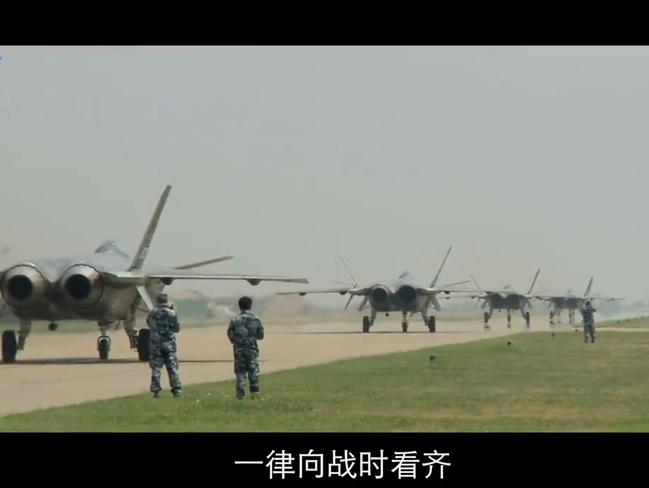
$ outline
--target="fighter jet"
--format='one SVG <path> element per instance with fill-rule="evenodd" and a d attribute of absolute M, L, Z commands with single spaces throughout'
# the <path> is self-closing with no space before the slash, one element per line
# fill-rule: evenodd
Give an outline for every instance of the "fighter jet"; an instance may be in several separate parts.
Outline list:
<path fill-rule="evenodd" d="M 106 241 L 91 254 L 68 257 L 23 261 L 0 271 L 0 290 L 4 303 L 0 310 L 0 314 L 10 312 L 19 318 L 18 341 L 14 330 L 5 330 L 2 336 L 2 360 L 6 363 L 14 362 L 18 351 L 23 349 L 33 321 L 49 321 L 49 330 L 56 330 L 58 321 L 66 319 L 96 321 L 101 332 L 97 344 L 100 359 L 108 359 L 111 346 L 110 337 L 105 333 L 111 325 L 118 321 L 122 321 L 132 349 L 136 349 L 140 360 L 145 361 L 149 359 L 149 344 L 150 330 L 146 328 L 135 330 L 136 311 L 146 312 L 154 307 L 151 297 L 176 280 L 244 280 L 255 286 L 262 281 L 274 281 L 296 283 L 308 283 L 307 279 L 249 274 L 221 274 L 196 272 L 191 269 L 232 258 L 227 256 L 174 267 L 144 267 L 144 263 L 165 203 L 172 187 L 167 185 L 161 196 L 136 253 L 132 258 L 120 249 L 116 241 Z"/>
<path fill-rule="evenodd" d="M 533 308 L 530 301 L 533 297 L 532 293 L 537 279 L 540 272 L 540 267 L 533 278 L 530 288 L 526 294 L 519 293 L 506 286 L 501 290 L 488 290 L 482 289 L 473 276 L 470 277 L 474 284 L 481 292 L 469 297 L 479 300 L 484 300 L 482 307 L 489 306 L 489 310 L 484 312 L 484 326 L 485 330 L 490 330 L 489 322 L 494 310 L 502 311 L 504 308 L 507 312 L 507 327 L 511 329 L 511 310 L 520 310 L 523 317 L 526 323 L 526 327 L 530 327 L 530 314 L 528 309 Z"/>
<path fill-rule="evenodd" d="M 449 294 L 456 291 L 451 287 L 466 283 L 467 281 L 452 283 L 436 289 L 436 283 L 452 249 L 450 246 L 438 271 L 429 286 L 423 286 L 416 284 L 409 272 L 404 272 L 395 280 L 385 283 L 376 283 L 360 288 L 346 264 L 341 260 L 352 280 L 352 287 L 346 287 L 316 290 L 306 290 L 291 292 L 282 292 L 277 294 L 285 295 L 298 294 L 302 296 L 312 293 L 338 293 L 342 295 L 350 294 L 345 308 L 346 310 L 354 297 L 364 297 L 358 309 L 360 312 L 369 304 L 370 316 L 364 315 L 362 321 L 362 331 L 367 334 L 375 322 L 378 311 L 387 315 L 391 312 L 402 312 L 402 331 L 407 333 L 409 324 L 408 313 L 411 317 L 416 313 L 420 313 L 431 334 L 436 331 L 436 319 L 434 315 L 428 316 L 428 310 L 431 306 L 438 311 L 442 308 L 436 296 L 441 293 Z"/>
<path fill-rule="evenodd" d="M 564 294 L 558 294 L 546 293 L 535 295 L 537 299 L 549 302 L 548 304 L 549 310 L 549 319 L 550 325 L 555 325 L 555 319 L 560 324 L 560 315 L 563 310 L 568 310 L 568 319 L 571 326 L 575 321 L 575 312 L 582 309 L 587 299 L 594 300 L 613 301 L 622 300 L 622 298 L 611 297 L 603 296 L 599 294 L 594 295 L 590 293 L 592 288 L 594 278 L 592 275 L 582 296 L 573 294 L 571 289 Z"/>

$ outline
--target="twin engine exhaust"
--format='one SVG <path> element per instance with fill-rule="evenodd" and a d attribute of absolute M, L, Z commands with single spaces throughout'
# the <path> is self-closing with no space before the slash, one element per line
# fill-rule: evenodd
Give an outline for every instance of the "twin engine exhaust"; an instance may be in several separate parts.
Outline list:
<path fill-rule="evenodd" d="M 57 282 L 51 284 L 33 264 L 25 263 L 9 269 L 5 274 L 0 285 L 0 291 L 5 302 L 12 307 L 19 308 L 31 306 L 40 302 L 49 297 L 62 297 L 65 302 L 71 306 L 81 308 L 89 307 L 97 303 L 103 294 L 104 288 L 104 283 L 100 273 L 93 267 L 83 264 L 72 265 L 63 273 Z"/>

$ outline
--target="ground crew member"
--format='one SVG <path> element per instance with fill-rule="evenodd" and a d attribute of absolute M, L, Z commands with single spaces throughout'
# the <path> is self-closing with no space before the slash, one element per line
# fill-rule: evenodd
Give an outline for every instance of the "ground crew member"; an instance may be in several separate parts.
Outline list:
<path fill-rule="evenodd" d="M 151 331 L 149 349 L 150 347 L 150 366 L 152 371 L 150 391 L 154 394 L 154 398 L 158 398 L 161 390 L 160 380 L 161 368 L 165 366 L 168 374 L 171 391 L 176 398 L 183 391 L 178 371 L 179 367 L 176 355 L 176 344 L 175 333 L 179 332 L 180 326 L 177 316 L 165 293 L 158 293 L 156 300 L 156 307 L 151 310 L 147 317 L 147 323 Z"/>
<path fill-rule="evenodd" d="M 258 357 L 259 351 L 257 340 L 264 339 L 264 329 L 260 319 L 251 312 L 252 302 L 251 298 L 244 296 L 238 302 L 241 313 L 231 319 L 227 332 L 228 338 L 233 345 L 234 363 L 234 370 L 236 377 L 236 399 L 243 399 L 245 395 L 245 389 L 246 375 L 249 380 L 251 397 L 256 398 L 260 394 Z"/>
<path fill-rule="evenodd" d="M 595 335 L 594 314 L 596 310 L 592 305 L 589 299 L 585 304 L 581 311 L 583 319 L 584 329 L 584 342 L 587 343 L 590 336 L 591 343 L 595 343 Z"/>

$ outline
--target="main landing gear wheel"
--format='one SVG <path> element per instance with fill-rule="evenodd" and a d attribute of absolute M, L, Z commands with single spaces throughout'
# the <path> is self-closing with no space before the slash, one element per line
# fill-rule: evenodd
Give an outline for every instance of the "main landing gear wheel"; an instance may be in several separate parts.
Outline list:
<path fill-rule="evenodd" d="M 526 327 L 530 328 L 530 312 L 526 312 L 525 315 Z"/>
<path fill-rule="evenodd" d="M 100 360 L 108 360 L 111 346 L 111 342 L 109 336 L 100 336 L 97 342 L 97 346 Z"/>
<path fill-rule="evenodd" d="M 363 316 L 362 325 L 362 329 L 363 333 L 369 333 L 370 327 L 370 320 L 368 316 Z"/>
<path fill-rule="evenodd" d="M 407 322 L 403 322 L 402 325 L 402 332 L 406 333 L 408 330 L 408 324 Z"/>
<path fill-rule="evenodd" d="M 484 330 L 490 330 L 490 326 L 488 324 L 489 317 L 489 313 L 488 312 L 484 312 Z"/>
<path fill-rule="evenodd" d="M 150 329 L 140 329 L 137 336 L 137 346 L 138 356 L 140 361 L 149 361 L 150 357 L 150 350 L 149 346 L 150 336 L 151 332 Z"/>
<path fill-rule="evenodd" d="M 8 330 L 3 332 L 2 337 L 2 361 L 5 363 L 14 363 L 16 359 L 17 349 L 17 344 L 16 335 L 13 330 Z"/>
<path fill-rule="evenodd" d="M 434 316 L 432 316 L 428 318 L 428 324 L 429 332 L 431 333 L 435 333 L 436 331 L 436 317 Z"/>

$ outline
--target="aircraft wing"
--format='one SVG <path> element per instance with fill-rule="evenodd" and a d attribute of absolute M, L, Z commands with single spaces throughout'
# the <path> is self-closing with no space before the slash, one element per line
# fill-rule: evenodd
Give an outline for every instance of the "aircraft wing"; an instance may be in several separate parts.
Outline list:
<path fill-rule="evenodd" d="M 287 292 L 278 292 L 277 295 L 298 295 L 303 296 L 307 294 L 328 293 L 338 293 L 342 295 L 349 293 L 351 295 L 366 295 L 372 290 L 369 288 L 363 288 L 363 289 L 344 287 L 338 288 L 320 289 L 302 290 Z"/>
<path fill-rule="evenodd" d="M 309 284 L 308 280 L 304 278 L 298 278 L 278 276 L 269 276 L 250 274 L 235 274 L 201 273 L 183 270 L 171 269 L 151 272 L 145 272 L 141 270 L 109 272 L 105 271 L 101 273 L 109 282 L 120 284 L 131 284 L 142 285 L 153 279 L 158 279 L 171 282 L 175 280 L 243 280 L 247 281 L 252 285 L 256 285 L 263 281 L 270 281 Z"/>
<path fill-rule="evenodd" d="M 450 288 L 423 288 L 419 287 L 421 288 L 417 288 L 417 292 L 422 295 L 433 296 L 442 293 L 446 294 L 455 293 L 478 294 L 482 292 L 478 290 L 465 290 Z"/>
<path fill-rule="evenodd" d="M 488 294 L 492 294 L 511 295 L 524 295 L 521 293 L 519 293 L 512 290 L 502 289 L 504 290 L 484 290 L 483 293 Z"/>
<path fill-rule="evenodd" d="M 585 298 L 585 299 L 589 299 L 605 301 L 620 301 L 625 300 L 625 298 L 619 297 L 612 297 L 599 295 L 595 294 L 596 295 L 591 295 Z"/>
<path fill-rule="evenodd" d="M 546 300 L 559 299 L 574 298 L 572 297 L 558 295 L 540 294 L 534 294 L 533 297 L 539 300 Z"/>

